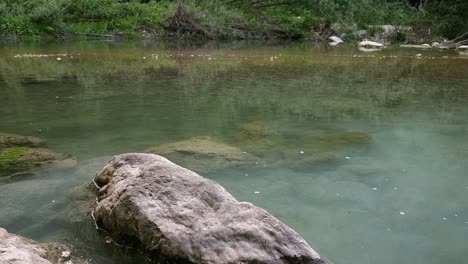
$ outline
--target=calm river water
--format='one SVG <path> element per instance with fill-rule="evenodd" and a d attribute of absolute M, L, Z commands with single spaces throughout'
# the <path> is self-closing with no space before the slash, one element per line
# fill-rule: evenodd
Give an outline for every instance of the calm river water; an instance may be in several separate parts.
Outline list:
<path fill-rule="evenodd" d="M 97 263 L 143 263 L 139 257 L 106 244 L 102 236 L 71 226 L 61 219 L 72 189 L 90 180 L 112 155 L 127 152 L 139 152 L 159 144 L 184 140 L 196 136 L 227 138 L 243 124 L 260 120 L 282 135 L 297 139 L 317 131 L 357 131 L 368 134 L 373 140 L 367 148 L 348 152 L 333 162 L 296 170 L 286 165 L 266 165 L 260 167 L 223 170 L 204 175 L 220 183 L 239 200 L 248 201 L 266 209 L 301 234 L 313 248 L 336 264 L 385 264 L 398 263 L 419 264 L 466 263 L 468 256 L 468 57 L 455 51 L 437 51 L 391 48 L 371 53 L 360 52 L 355 46 L 330 47 L 311 43 L 212 43 L 197 45 L 86 41 L 36 44 L 0 44 L 0 132 L 36 136 L 47 140 L 49 148 L 75 156 L 79 162 L 75 168 L 50 172 L 8 183 L 0 183 L 0 228 L 41 241 L 64 241 L 75 246 L 79 253 Z M 302 152 L 300 141 L 281 147 L 293 151 Z"/>

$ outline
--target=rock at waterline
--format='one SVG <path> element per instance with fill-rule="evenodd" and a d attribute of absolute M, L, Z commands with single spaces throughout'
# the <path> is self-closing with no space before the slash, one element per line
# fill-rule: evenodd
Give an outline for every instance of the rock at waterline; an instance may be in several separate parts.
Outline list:
<path fill-rule="evenodd" d="M 382 44 L 377 42 L 371 41 L 366 41 L 368 40 L 359 42 L 359 47 L 368 48 L 382 48 L 385 46 Z"/>
<path fill-rule="evenodd" d="M 405 45 L 400 45 L 400 47 L 407 48 L 414 48 L 425 49 L 432 48 L 432 46 L 428 44 L 407 44 Z"/>
<path fill-rule="evenodd" d="M 462 46 L 458 46 L 457 49 L 462 50 L 468 50 L 468 45 L 460 45 Z"/>
<path fill-rule="evenodd" d="M 336 36 L 332 36 L 330 37 L 329 38 L 329 45 L 334 46 L 335 46 L 343 42 L 344 41 L 340 38 Z"/>
<path fill-rule="evenodd" d="M 0 263 L 5 264 L 44 264 L 67 263 L 81 264 L 88 263 L 87 261 L 72 256 L 69 248 L 63 245 L 54 243 L 39 243 L 24 237 L 9 233 L 4 229 L 0 227 Z"/>
<path fill-rule="evenodd" d="M 33 172 L 39 169 L 52 168 L 66 168 L 76 166 L 76 160 L 68 155 L 52 151 L 42 147 L 45 145 L 45 141 L 41 139 L 33 137 L 12 134 L 0 133 L 0 176 L 11 176 L 8 178 L 11 178 L 33 174 Z"/>
<path fill-rule="evenodd" d="M 98 195 L 98 203 L 94 212 L 97 224 L 108 231 L 117 240 L 123 242 L 135 242 L 151 253 L 160 261 L 166 261 L 170 263 L 186 263 L 209 264 L 219 263 L 272 264 L 294 263 L 327 264 L 298 234 L 264 210 L 245 202 L 239 202 L 218 184 L 182 167 L 181 167 L 158 155 L 131 153 L 115 156 L 94 179 L 101 188 Z"/>
<path fill-rule="evenodd" d="M 42 148 L 14 147 L 9 147 L 7 148 L 0 148 L 0 176 L 17 175 L 14 173 L 23 172 L 34 171 L 38 169 L 53 168 L 68 168 L 76 165 L 76 160 L 68 155 L 52 151 L 48 149 Z"/>
<path fill-rule="evenodd" d="M 233 167 L 242 167 L 254 164 L 257 158 L 251 154 L 247 153 L 236 147 L 225 144 L 210 137 L 195 137 L 190 139 L 161 145 L 148 149 L 146 152 L 162 155 L 175 162 L 183 166 L 200 173 L 206 173 Z"/>
<path fill-rule="evenodd" d="M 45 141 L 41 139 L 35 137 L 18 135 L 13 134 L 1 133 L 0 134 L 0 150 L 1 148 L 14 147 L 38 147 L 44 145 Z"/>

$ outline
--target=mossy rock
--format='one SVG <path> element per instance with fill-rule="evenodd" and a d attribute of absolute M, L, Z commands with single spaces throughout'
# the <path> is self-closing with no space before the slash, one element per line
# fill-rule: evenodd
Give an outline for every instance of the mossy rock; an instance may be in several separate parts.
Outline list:
<path fill-rule="evenodd" d="M 279 155 L 279 148 L 280 136 L 278 132 L 265 123 L 260 121 L 253 122 L 242 125 L 232 138 L 232 143 L 244 150 L 257 156 L 262 157 L 273 157 Z"/>
<path fill-rule="evenodd" d="M 25 165 L 20 162 L 20 158 L 24 156 L 28 153 L 29 148 L 23 147 L 10 147 L 12 148 L 8 148 L 0 149 L 0 174 L 2 171 L 9 172 L 14 171 L 18 171 L 24 169 L 21 167 Z"/>
<path fill-rule="evenodd" d="M 76 165 L 76 160 L 69 156 L 61 153 L 54 152 L 50 150 L 43 148 L 12 147 L 0 149 L 0 176 L 7 176 L 19 172 L 36 171 L 34 170 L 55 167 L 62 167 L 60 168 L 72 167 Z"/>
<path fill-rule="evenodd" d="M 14 134 L 0 133 L 0 150 L 1 148 L 14 147 L 36 147 L 43 146 L 45 142 L 44 140 L 35 137 L 27 136 L 16 135 Z"/>
<path fill-rule="evenodd" d="M 228 168 L 248 166 L 254 163 L 257 159 L 256 157 L 236 147 L 231 146 L 216 140 L 210 137 L 195 137 L 190 139 L 172 143 L 165 144 L 148 149 L 146 152 L 157 154 L 165 157 L 179 165 L 186 167 L 199 173 L 206 173 Z"/>

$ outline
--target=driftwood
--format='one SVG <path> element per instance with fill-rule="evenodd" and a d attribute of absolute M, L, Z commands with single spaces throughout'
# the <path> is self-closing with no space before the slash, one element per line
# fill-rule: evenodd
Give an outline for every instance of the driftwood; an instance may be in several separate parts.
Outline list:
<path fill-rule="evenodd" d="M 179 0 L 178 6 L 176 11 L 173 16 L 169 17 L 164 23 L 164 27 L 171 32 L 174 32 L 179 35 L 199 35 L 204 36 L 210 38 L 215 38 L 216 34 L 211 31 L 206 27 L 201 24 L 195 16 L 189 12 L 184 0 Z"/>
<path fill-rule="evenodd" d="M 457 48 L 463 45 L 467 45 L 468 43 L 468 31 L 454 39 L 447 42 L 448 43 L 444 45 L 440 48 L 451 49 Z"/>

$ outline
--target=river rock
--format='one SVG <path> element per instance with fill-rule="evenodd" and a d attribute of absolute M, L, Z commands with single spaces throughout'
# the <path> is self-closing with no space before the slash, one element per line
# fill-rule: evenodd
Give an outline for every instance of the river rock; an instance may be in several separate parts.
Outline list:
<path fill-rule="evenodd" d="M 148 149 L 147 152 L 162 155 L 179 164 L 200 173 L 206 173 L 233 167 L 242 167 L 254 164 L 257 159 L 256 157 L 236 147 L 228 145 L 210 137 L 195 137 L 188 140 L 181 141 L 162 145 Z"/>
<path fill-rule="evenodd" d="M 208 264 L 223 263 L 266 264 L 301 263 L 320 264 L 327 263 L 294 231 L 264 210 L 246 202 L 239 202 L 220 185 L 178 165 L 159 155 L 131 153 L 115 156 L 94 179 L 101 188 L 98 195 L 98 203 L 94 212 L 97 224 L 108 231 L 114 239 L 123 243 L 132 241 L 139 244 L 154 256 L 159 262 Z"/>
<path fill-rule="evenodd" d="M 66 263 L 83 264 L 88 262 L 72 256 L 70 249 L 65 245 L 53 243 L 39 243 L 27 238 L 9 233 L 4 229 L 0 227 L 0 263 L 5 264 L 47 264 Z"/>
<path fill-rule="evenodd" d="M 330 132 L 315 133 L 301 137 L 298 141 L 300 144 L 296 148 L 285 151 L 285 160 L 289 167 L 296 170 L 308 170 L 320 164 L 335 162 L 345 157 L 346 154 L 354 150 L 365 148 L 372 142 L 371 138 L 367 133 L 356 131 L 332 131 Z"/>
<path fill-rule="evenodd" d="M 343 40 L 340 38 L 336 36 L 333 36 L 329 37 L 329 45 L 334 46 L 339 45 L 337 44 L 343 43 Z"/>
<path fill-rule="evenodd" d="M 256 121 L 241 125 L 237 133 L 233 137 L 232 144 L 256 156 L 263 157 L 276 157 L 278 154 L 278 152 L 280 137 L 279 133 L 267 124 L 263 122 L 259 121 Z"/>
<path fill-rule="evenodd" d="M 0 149 L 0 176 L 8 176 L 13 177 L 18 174 L 15 173 L 21 172 L 21 176 L 25 172 L 34 171 L 38 169 L 53 168 L 68 168 L 76 165 L 76 160 L 68 155 L 52 151 L 48 149 L 42 148 L 14 147 L 9 147 L 7 148 Z"/>
<path fill-rule="evenodd" d="M 377 42 L 365 40 L 366 41 L 362 41 L 358 43 L 359 47 L 368 48 L 382 48 L 385 46 L 382 44 Z"/>
<path fill-rule="evenodd" d="M 0 149 L 10 147 L 38 147 L 44 145 L 44 140 L 35 137 L 18 135 L 13 134 L 1 133 L 0 134 Z"/>
<path fill-rule="evenodd" d="M 400 47 L 407 48 L 414 48 L 425 49 L 432 48 L 431 45 L 427 44 L 403 44 L 405 45 L 400 45 Z"/>
<path fill-rule="evenodd" d="M 457 49 L 462 50 L 468 50 L 468 45 L 460 45 L 462 46 L 458 46 Z"/>

